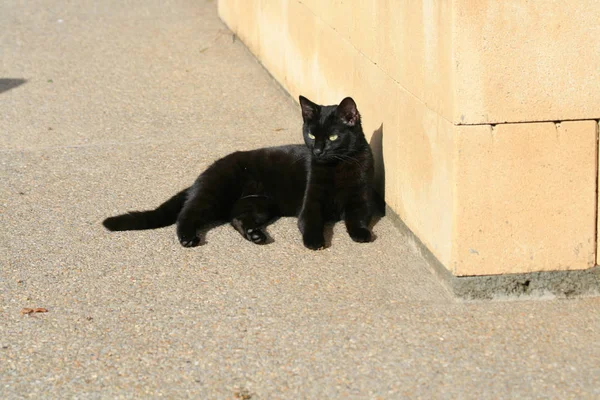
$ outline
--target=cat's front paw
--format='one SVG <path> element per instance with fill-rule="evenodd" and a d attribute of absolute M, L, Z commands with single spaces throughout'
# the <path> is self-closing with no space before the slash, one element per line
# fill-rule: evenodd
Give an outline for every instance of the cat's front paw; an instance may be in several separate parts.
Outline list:
<path fill-rule="evenodd" d="M 303 240 L 304 246 L 312 250 L 320 250 L 325 248 L 325 242 L 324 238 L 322 234 L 318 235 L 310 235 L 307 234 L 303 235 Z"/>
<path fill-rule="evenodd" d="M 372 240 L 372 234 L 369 229 L 365 228 L 357 228 L 350 231 L 349 230 L 349 234 L 352 240 L 356 242 L 363 243 L 371 242 Z"/>
<path fill-rule="evenodd" d="M 196 236 L 192 237 L 179 237 L 180 244 L 184 247 L 196 247 L 200 243 L 200 239 Z"/>

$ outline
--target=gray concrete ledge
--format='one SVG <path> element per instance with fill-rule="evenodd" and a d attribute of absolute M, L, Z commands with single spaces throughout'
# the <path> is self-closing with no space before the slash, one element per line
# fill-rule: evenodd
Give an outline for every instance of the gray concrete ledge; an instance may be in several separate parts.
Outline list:
<path fill-rule="evenodd" d="M 505 300 L 543 298 L 570 298 L 594 296 L 600 295 L 600 265 L 584 270 L 560 271 L 550 271 L 514 274 L 475 276 L 458 277 L 453 275 L 430 251 L 391 208 L 386 205 L 386 216 L 390 218 L 394 225 L 412 241 L 416 249 L 426 261 L 428 265 L 455 297 L 464 300 Z"/>

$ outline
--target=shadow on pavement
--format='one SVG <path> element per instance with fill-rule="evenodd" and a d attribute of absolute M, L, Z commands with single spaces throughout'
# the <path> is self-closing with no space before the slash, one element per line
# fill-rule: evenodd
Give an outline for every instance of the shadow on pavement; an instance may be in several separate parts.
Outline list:
<path fill-rule="evenodd" d="M 19 86 L 27 82 L 27 80 L 23 79 L 22 79 L 0 78 L 0 93 L 10 90 Z"/>

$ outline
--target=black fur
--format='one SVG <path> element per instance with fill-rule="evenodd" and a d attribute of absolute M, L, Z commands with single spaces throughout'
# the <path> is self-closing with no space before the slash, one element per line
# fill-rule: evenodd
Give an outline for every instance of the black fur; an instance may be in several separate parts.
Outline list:
<path fill-rule="evenodd" d="M 259 149 L 232 153 L 216 161 L 201 174 L 190 188 L 183 190 L 154 210 L 133 212 L 105 219 L 103 226 L 112 231 L 153 229 L 177 223 L 177 234 L 181 244 L 187 248 L 200 244 L 199 233 L 217 223 L 229 221 L 246 239 L 258 244 L 266 243 L 267 238 L 263 228 L 276 218 L 283 216 L 298 216 L 298 224 L 305 246 L 311 249 L 319 249 L 325 246 L 323 232 L 325 222 L 343 220 L 352 239 L 357 242 L 370 242 L 372 238 L 369 226 L 374 206 L 372 195 L 373 156 L 363 133 L 359 113 L 353 100 L 347 97 L 337 106 L 320 106 L 300 96 L 303 120 L 304 145 L 292 145 Z"/>

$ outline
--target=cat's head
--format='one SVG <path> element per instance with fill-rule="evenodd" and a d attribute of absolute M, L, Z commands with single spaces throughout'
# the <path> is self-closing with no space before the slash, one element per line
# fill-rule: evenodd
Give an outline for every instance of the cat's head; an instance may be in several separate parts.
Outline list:
<path fill-rule="evenodd" d="M 303 129 L 304 141 L 313 154 L 313 160 L 320 162 L 328 162 L 341 161 L 348 155 L 353 153 L 366 143 L 361 125 L 360 115 L 353 99 L 348 97 L 342 100 L 339 105 L 324 106 L 316 104 L 301 95 L 299 98 L 304 122 Z"/>

